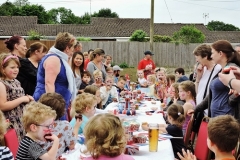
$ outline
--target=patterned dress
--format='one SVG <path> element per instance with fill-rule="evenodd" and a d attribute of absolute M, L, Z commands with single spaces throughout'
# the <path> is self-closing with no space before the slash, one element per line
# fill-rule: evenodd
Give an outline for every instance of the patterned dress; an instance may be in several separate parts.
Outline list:
<path fill-rule="evenodd" d="M 23 113 L 23 109 L 25 106 L 24 102 L 13 109 L 8 111 L 3 111 L 4 114 L 7 120 L 8 118 L 11 123 L 12 127 L 16 130 L 19 142 L 21 141 L 21 140 L 24 136 L 25 135 L 25 131 L 23 126 L 21 122 L 21 120 Z M 23 88 L 21 86 L 20 82 L 16 79 L 12 80 L 0 80 L 5 86 L 6 87 L 7 101 L 12 101 L 16 99 L 25 95 Z"/>
<path fill-rule="evenodd" d="M 54 125 L 54 128 L 52 132 L 54 134 L 59 138 L 59 145 L 56 159 L 57 158 L 63 154 L 66 148 L 72 145 L 77 143 L 77 138 L 74 136 L 73 129 L 68 121 L 56 120 L 53 125 Z M 51 146 L 52 146 L 52 142 L 45 142 L 44 144 L 40 143 L 43 148 L 49 150 L 50 150 Z"/>

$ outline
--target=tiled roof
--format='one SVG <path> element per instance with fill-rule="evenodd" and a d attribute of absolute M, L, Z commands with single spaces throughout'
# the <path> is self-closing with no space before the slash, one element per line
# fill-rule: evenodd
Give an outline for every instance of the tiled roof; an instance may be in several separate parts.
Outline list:
<path fill-rule="evenodd" d="M 55 36 L 59 32 L 67 31 L 73 34 L 78 37 L 80 36 L 87 37 L 130 37 L 133 32 L 138 29 L 143 29 L 149 36 L 150 19 L 146 19 L 142 18 L 143 19 L 127 18 L 98 18 L 96 17 L 91 19 L 91 23 L 83 25 L 81 24 L 37 24 L 37 16 L 0 16 L 0 36 L 10 36 L 16 34 L 22 35 L 23 36 L 27 36 L 27 32 L 33 29 L 37 31 L 41 34 L 47 36 Z M 206 38 L 205 42 L 209 42 L 210 43 L 220 39 L 224 39 L 228 40 L 233 43 L 240 43 L 240 32 L 236 31 L 228 31 L 230 32 L 222 31 L 210 31 L 202 24 L 193 24 L 194 26 L 200 30 L 205 34 Z M 193 25 L 191 24 L 185 24 L 179 23 L 175 24 L 169 23 L 154 23 L 154 35 L 165 35 L 172 36 L 174 32 L 179 30 L 182 26 L 189 25 Z"/>

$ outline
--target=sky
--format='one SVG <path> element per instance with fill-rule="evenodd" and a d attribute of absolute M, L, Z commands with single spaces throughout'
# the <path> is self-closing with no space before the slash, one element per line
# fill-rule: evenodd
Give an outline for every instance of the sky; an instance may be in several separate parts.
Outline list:
<path fill-rule="evenodd" d="M 240 22 L 239 18 L 240 12 L 240 0 L 155 0 L 154 4 L 155 8 L 154 17 L 154 23 L 201 23 L 206 24 L 210 21 L 223 21 L 221 22 L 232 24 L 240 28 Z M 72 10 L 75 15 L 80 16 L 87 12 L 91 13 L 96 12 L 103 8 L 110 8 L 114 12 L 118 14 L 120 18 L 150 18 L 150 12 L 151 0 L 27 0 L 33 4 L 38 4 L 44 6 L 47 11 L 53 8 L 64 7 Z"/>

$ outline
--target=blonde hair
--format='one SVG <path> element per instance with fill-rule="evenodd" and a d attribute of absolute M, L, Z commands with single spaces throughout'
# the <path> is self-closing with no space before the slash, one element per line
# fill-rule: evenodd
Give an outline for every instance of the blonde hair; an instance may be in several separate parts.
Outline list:
<path fill-rule="evenodd" d="M 107 67 L 106 69 L 106 73 L 107 72 L 112 70 L 113 72 L 113 67 Z"/>
<path fill-rule="evenodd" d="M 100 93 L 100 90 L 97 86 L 93 85 L 90 85 L 86 86 L 86 88 L 84 90 L 85 93 L 89 93 L 93 95 L 96 95 L 96 92 L 99 91 Z M 97 108 L 100 109 L 102 108 L 102 99 L 101 102 L 97 104 Z"/>
<path fill-rule="evenodd" d="M 83 52 L 83 56 L 88 56 L 88 52 Z"/>
<path fill-rule="evenodd" d="M 156 82 L 156 76 L 153 74 L 147 76 L 147 80 L 150 80 L 154 85 Z"/>
<path fill-rule="evenodd" d="M 102 71 L 98 69 L 94 71 L 93 74 L 94 79 L 96 76 L 99 76 L 103 77 Z"/>
<path fill-rule="evenodd" d="M 64 51 L 66 48 L 67 47 L 71 48 L 72 46 L 76 45 L 77 42 L 74 36 L 71 34 L 67 32 L 59 32 L 56 37 L 54 47 L 59 50 L 62 51 Z"/>
<path fill-rule="evenodd" d="M 108 78 L 109 79 L 110 79 L 114 81 L 114 76 L 108 75 L 107 75 L 105 79 L 106 82 Z"/>
<path fill-rule="evenodd" d="M 52 118 L 55 119 L 57 115 L 55 110 L 52 110 L 52 108 L 43 104 L 39 102 L 30 102 L 26 107 L 23 112 L 22 122 L 25 130 L 26 132 L 30 131 L 30 125 L 34 124 L 38 124 L 42 123 L 48 119 L 48 118 Z"/>
<path fill-rule="evenodd" d="M 123 153 L 125 149 L 126 141 L 123 127 L 121 122 L 120 119 L 112 114 L 107 113 L 105 114 L 98 114 L 87 123 L 84 129 L 85 140 L 85 144 L 87 148 L 87 150 L 91 155 L 94 159 L 96 159 L 101 155 L 105 155 L 110 157 L 114 157 L 118 156 Z"/>
<path fill-rule="evenodd" d="M 0 109 L 0 141 L 2 141 L 4 137 L 4 133 L 5 134 L 8 127 L 8 123 L 7 125 L 5 117 L 2 111 Z"/>
<path fill-rule="evenodd" d="M 3 70 L 8 66 L 11 61 L 14 61 L 18 66 L 19 67 L 21 66 L 19 60 L 17 56 L 14 56 L 10 54 L 5 53 L 1 53 L 0 56 L 0 77 L 4 79 L 7 78 L 6 75 L 5 75 Z M 11 56 L 13 57 L 10 57 Z"/>
<path fill-rule="evenodd" d="M 84 93 L 77 95 L 77 96 L 73 102 L 72 107 L 74 111 L 74 114 L 77 113 L 81 114 L 85 112 L 86 108 L 92 106 L 96 101 L 97 103 L 97 97 L 96 99 L 95 95 L 88 93 Z"/>

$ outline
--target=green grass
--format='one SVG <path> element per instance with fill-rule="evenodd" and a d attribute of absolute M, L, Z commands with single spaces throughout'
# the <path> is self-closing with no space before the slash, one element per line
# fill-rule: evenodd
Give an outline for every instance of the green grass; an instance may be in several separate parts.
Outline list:
<path fill-rule="evenodd" d="M 134 82 L 138 81 L 137 80 L 137 75 L 136 77 L 137 69 L 138 68 L 124 68 L 123 71 L 122 70 L 120 74 L 123 75 L 128 74 L 130 76 L 130 80 Z M 167 74 L 175 74 L 174 72 L 176 68 L 166 68 L 167 70 Z M 189 75 L 192 71 L 189 70 L 189 68 L 184 68 L 185 72 L 185 73 L 188 77 Z"/>

